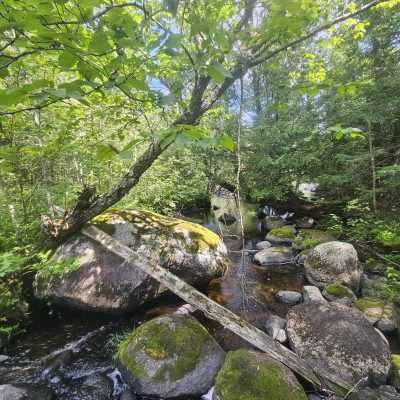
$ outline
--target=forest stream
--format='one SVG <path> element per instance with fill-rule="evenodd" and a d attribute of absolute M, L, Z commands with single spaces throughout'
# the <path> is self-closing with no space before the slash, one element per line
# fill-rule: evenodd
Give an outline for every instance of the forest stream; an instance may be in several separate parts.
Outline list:
<path fill-rule="evenodd" d="M 122 381 L 113 359 L 117 339 L 125 332 L 157 316 L 175 312 L 185 304 L 173 295 L 166 295 L 132 315 L 115 318 L 58 308 L 51 311 L 37 304 L 32 316 L 33 321 L 28 333 L 14 343 L 7 353 L 10 358 L 0 364 L 0 384 L 9 383 L 30 383 L 43 384 L 52 388 L 60 400 L 84 400 L 90 398 L 91 385 L 85 385 L 85 379 L 94 374 L 103 377 L 101 386 L 97 381 L 95 390 L 103 390 L 105 395 L 112 389 L 112 398 L 117 400 L 126 387 Z M 295 269 L 290 273 L 266 273 L 265 269 L 252 262 L 256 242 L 260 240 L 260 236 L 253 232 L 246 240 L 245 252 L 239 251 L 241 240 L 225 239 L 233 266 L 223 278 L 216 279 L 204 290 L 210 297 L 243 317 L 261 329 L 271 313 L 285 317 L 289 307 L 276 301 L 274 294 L 282 289 L 301 291 L 303 284 L 303 274 Z M 251 346 L 213 321 L 205 319 L 200 312 L 195 312 L 195 316 L 206 325 L 210 332 L 226 351 Z M 211 229 L 218 229 L 212 216 L 200 216 L 203 225 Z M 198 215 L 195 221 L 199 222 Z"/>
<path fill-rule="evenodd" d="M 52 388 L 59 400 L 124 399 L 135 398 L 120 396 L 127 389 L 115 364 L 114 356 L 117 342 L 126 332 L 155 317 L 176 312 L 193 311 L 177 297 L 171 294 L 167 294 L 157 300 L 143 307 L 132 315 L 124 317 L 112 317 L 99 314 L 91 314 L 59 308 L 47 308 L 39 303 L 33 308 L 32 323 L 27 333 L 19 338 L 8 348 L 6 360 L 0 363 L 0 384 L 34 383 Z M 204 291 L 209 297 L 233 311 L 259 328 L 265 330 L 265 323 L 272 314 L 285 318 L 290 306 L 277 301 L 275 294 L 281 290 L 291 290 L 301 292 L 305 281 L 303 271 L 294 264 L 284 265 L 285 271 L 274 272 L 254 263 L 255 244 L 263 238 L 256 229 L 252 229 L 245 239 L 244 251 L 241 250 L 242 241 L 233 235 L 224 237 L 233 267 L 221 278 L 214 279 Z M 202 313 L 194 311 L 194 315 L 209 331 L 225 351 L 252 347 L 217 323 L 206 318 Z M 189 218 L 214 231 L 221 229 L 212 216 L 205 214 Z M 393 353 L 400 348 L 396 338 L 390 338 Z"/>

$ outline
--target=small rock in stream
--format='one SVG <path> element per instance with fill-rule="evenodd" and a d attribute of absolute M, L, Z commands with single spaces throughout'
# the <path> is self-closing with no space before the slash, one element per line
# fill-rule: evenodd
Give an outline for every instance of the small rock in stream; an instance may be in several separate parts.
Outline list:
<path fill-rule="evenodd" d="M 95 373 L 86 378 L 83 383 L 81 391 L 84 396 L 85 400 L 110 400 L 112 393 L 112 386 L 110 380 L 106 378 L 106 377 L 99 373 Z"/>
<path fill-rule="evenodd" d="M 0 364 L 10 359 L 10 357 L 5 355 L 0 355 Z"/>
<path fill-rule="evenodd" d="M 286 290 L 282 290 L 282 291 L 277 292 L 275 296 L 276 296 L 277 300 L 281 303 L 289 305 L 294 305 L 300 303 L 302 299 L 302 297 L 301 293 L 293 291 Z"/>
<path fill-rule="evenodd" d="M 268 241 L 261 241 L 256 244 L 256 249 L 259 250 L 264 250 L 269 248 L 273 245 Z"/>
<path fill-rule="evenodd" d="M 327 300 L 323 297 L 319 288 L 315 286 L 304 286 L 303 289 L 303 300 L 304 304 L 317 303 L 327 303 Z"/>
<path fill-rule="evenodd" d="M 137 400 L 137 398 L 130 390 L 126 390 L 120 395 L 119 400 Z"/>
<path fill-rule="evenodd" d="M 269 336 L 281 343 L 283 343 L 287 341 L 287 336 L 285 328 L 286 324 L 286 320 L 276 315 L 272 315 L 267 321 L 265 324 L 265 328 Z"/>

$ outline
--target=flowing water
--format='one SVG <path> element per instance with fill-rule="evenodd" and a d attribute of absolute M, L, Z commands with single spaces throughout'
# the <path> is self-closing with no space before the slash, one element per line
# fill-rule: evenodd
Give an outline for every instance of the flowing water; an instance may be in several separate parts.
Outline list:
<path fill-rule="evenodd" d="M 28 329 L 28 333 L 22 336 L 9 347 L 6 354 L 11 358 L 0 364 L 0 384 L 9 383 L 37 383 L 50 387 L 57 393 L 57 400 L 86 400 L 82 384 L 89 375 L 98 372 L 106 376 L 113 388 L 113 399 L 118 399 L 125 386 L 120 377 L 114 361 L 115 347 L 119 337 L 145 321 L 158 316 L 176 311 L 184 303 L 174 295 L 167 295 L 129 316 L 119 318 L 85 313 L 69 310 L 51 309 L 38 305 L 33 307 L 32 324 Z M 241 248 L 241 241 L 232 236 L 226 237 L 226 243 L 230 252 L 232 267 L 224 277 L 212 281 L 204 291 L 211 298 L 230 309 L 261 329 L 270 315 L 275 314 L 285 317 L 288 307 L 275 301 L 274 293 L 283 289 L 301 291 L 305 280 L 300 269 L 294 266 L 285 274 L 273 272 L 273 268 L 266 269 L 257 265 L 252 262 L 255 243 L 262 238 L 253 232 L 247 239 L 244 252 Z M 207 319 L 198 311 L 194 315 L 204 324 L 226 351 L 249 346 L 246 342 L 222 327 L 216 322 Z M 213 218 L 206 216 L 200 220 L 206 226 L 216 231 L 220 229 Z"/>

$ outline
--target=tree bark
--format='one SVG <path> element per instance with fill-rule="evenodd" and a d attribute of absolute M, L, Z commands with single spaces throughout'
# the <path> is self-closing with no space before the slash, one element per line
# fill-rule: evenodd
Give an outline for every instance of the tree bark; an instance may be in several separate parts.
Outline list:
<path fill-rule="evenodd" d="M 375 214 L 377 211 L 377 202 L 376 183 L 377 179 L 376 170 L 375 155 L 373 143 L 373 134 L 370 120 L 368 120 L 368 137 L 369 147 L 370 161 L 371 167 L 372 189 L 372 198 L 373 210 Z"/>
<path fill-rule="evenodd" d="M 310 367 L 294 353 L 274 340 L 262 331 L 252 325 L 224 307 L 210 299 L 182 280 L 167 270 L 157 265 L 148 263 L 142 260 L 138 260 L 138 255 L 132 250 L 110 236 L 104 232 L 93 226 L 89 226 L 81 230 L 83 234 L 98 242 L 108 250 L 121 257 L 131 264 L 140 269 L 151 276 L 181 298 L 203 312 L 210 318 L 216 321 L 274 359 L 284 364 L 319 389 L 327 389 L 323 385 L 327 383 L 329 388 L 336 387 L 340 392 L 349 390 L 352 386 L 345 381 L 340 381 L 338 377 L 334 377 L 327 371 L 319 369 L 318 373 L 321 379 L 314 373 Z"/>

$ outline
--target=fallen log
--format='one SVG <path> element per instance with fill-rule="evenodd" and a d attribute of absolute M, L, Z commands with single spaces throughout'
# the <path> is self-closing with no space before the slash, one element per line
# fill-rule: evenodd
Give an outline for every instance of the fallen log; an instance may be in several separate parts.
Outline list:
<path fill-rule="evenodd" d="M 327 371 L 318 370 L 318 377 L 310 367 L 294 353 L 274 340 L 265 333 L 252 325 L 221 305 L 215 302 L 167 270 L 155 264 L 151 265 L 144 260 L 139 260 L 137 254 L 129 248 L 94 226 L 88 226 L 82 229 L 83 234 L 96 241 L 112 252 L 148 274 L 181 298 L 206 314 L 209 318 L 217 321 L 223 326 L 239 336 L 258 349 L 264 352 L 272 358 L 284 364 L 289 368 L 301 376 L 317 388 L 323 390 L 335 388 L 338 393 L 345 393 L 352 388 L 347 382 L 342 381 L 338 381 L 338 377 L 334 377 Z"/>

